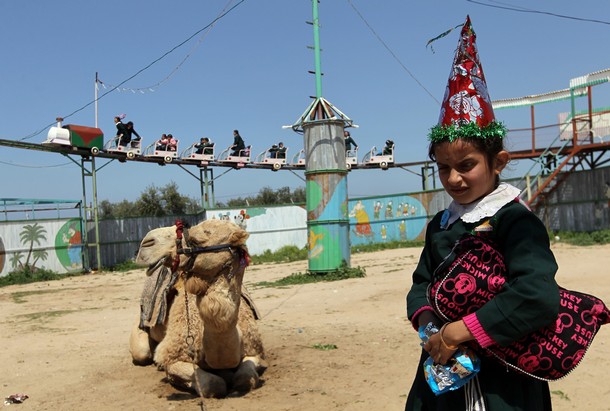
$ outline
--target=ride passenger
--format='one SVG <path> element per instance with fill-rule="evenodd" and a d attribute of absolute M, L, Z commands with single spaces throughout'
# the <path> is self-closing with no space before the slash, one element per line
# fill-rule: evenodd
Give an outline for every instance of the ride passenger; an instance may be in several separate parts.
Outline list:
<path fill-rule="evenodd" d="M 351 136 L 350 132 L 346 130 L 344 130 L 344 137 L 346 154 L 348 154 L 352 149 L 352 144 L 357 150 L 358 146 L 358 145 L 355 141 Z"/>
<path fill-rule="evenodd" d="M 284 159 L 286 158 L 286 152 L 287 148 L 284 146 L 283 142 L 279 142 L 277 145 L 273 145 L 268 151 L 271 158 Z"/>
<path fill-rule="evenodd" d="M 125 125 L 126 131 L 126 132 L 121 139 L 120 145 L 125 146 L 127 146 L 132 140 L 132 135 L 135 135 L 136 137 L 133 142 L 139 142 L 141 139 L 140 135 L 138 134 L 134 128 L 134 125 L 132 121 L 130 121 Z"/>
<path fill-rule="evenodd" d="M 392 155 L 393 153 L 394 145 L 394 141 L 387 139 L 384 147 L 381 153 L 381 155 Z"/>
<path fill-rule="evenodd" d="M 238 130 L 234 130 L 233 132 L 234 138 L 233 144 L 229 147 L 232 149 L 231 156 L 242 156 L 243 153 L 242 150 L 245 150 L 246 147 L 243 139 L 240 135 Z"/>
<path fill-rule="evenodd" d="M 116 137 L 115 138 L 117 141 L 117 145 L 127 145 L 122 143 L 124 136 L 127 136 L 128 132 L 127 127 L 122 121 L 122 115 L 120 116 L 115 116 L 114 119 L 115 125 L 117 129 Z"/>
<path fill-rule="evenodd" d="M 169 142 L 168 137 L 165 133 L 163 135 L 162 133 L 161 139 L 158 140 L 156 144 L 156 150 L 166 151 L 168 143 Z"/>
<path fill-rule="evenodd" d="M 195 144 L 194 146 L 196 149 L 195 153 L 197 154 L 201 154 L 208 155 L 213 154 L 213 151 L 214 143 L 209 141 L 211 140 L 210 139 L 206 137 L 202 137 L 199 143 Z"/>
<path fill-rule="evenodd" d="M 178 141 L 175 139 L 174 139 L 172 134 L 167 134 L 167 141 L 168 139 L 166 150 L 169 151 L 177 151 L 177 147 Z"/>

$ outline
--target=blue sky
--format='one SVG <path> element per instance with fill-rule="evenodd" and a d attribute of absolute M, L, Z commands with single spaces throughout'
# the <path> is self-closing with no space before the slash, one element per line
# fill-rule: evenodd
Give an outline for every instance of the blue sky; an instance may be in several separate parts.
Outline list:
<path fill-rule="evenodd" d="M 310 0 L 270 0 L 142 1 L 32 0 L 0 2 L 0 44 L 4 57 L 0 70 L 0 108 L 4 118 L 0 138 L 41 143 L 56 116 L 69 116 L 63 124 L 95 125 L 94 99 L 95 72 L 106 85 L 121 85 L 122 91 L 112 91 L 98 101 L 98 124 L 108 138 L 115 135 L 113 116 L 125 112 L 147 144 L 168 131 L 187 145 L 206 135 L 223 148 L 232 142 L 232 130 L 237 128 L 256 153 L 281 140 L 289 147 L 289 157 L 303 146 L 302 136 L 281 126 L 295 123 L 315 93 L 312 50 L 311 5 Z M 397 162 L 414 162 L 426 159 L 427 132 L 436 122 L 458 38 L 458 30 L 434 43 L 434 52 L 425 46 L 428 40 L 471 17 L 492 100 L 543 93 L 569 87 L 569 79 L 610 67 L 606 44 L 610 34 L 610 25 L 553 17 L 545 14 L 516 12 L 459 0 L 400 1 L 322 0 L 319 5 L 324 97 L 361 126 L 351 131 L 362 152 L 391 138 L 395 141 Z M 58 154 L 0 147 L 0 173 L 5 177 L 0 197 L 63 199 L 81 199 L 81 170 L 72 161 Z M 162 186 L 175 181 L 184 195 L 199 198 L 198 181 L 179 167 L 115 161 L 98 171 L 98 199 L 111 201 L 134 200 L 150 185 Z M 305 183 L 289 171 L 243 170 L 228 172 L 216 180 L 216 200 L 256 194 L 262 186 L 297 188 Z M 352 170 L 348 182 L 350 197 L 421 190 L 421 179 L 411 171 Z M 492 2 L 484 0 L 488 4 L 538 10 L 588 19 L 610 19 L 610 2 L 553 0 Z M 529 127 L 529 109 L 498 110 L 495 116 L 510 128 Z M 569 111 L 569 102 L 537 107 L 537 124 L 556 123 L 558 111 Z M 238 5 L 212 27 L 168 54 L 164 55 L 210 23 L 225 8 Z M 608 93 L 603 86 L 594 89 L 593 106 L 610 106 Z M 508 173 L 516 173 L 523 167 L 517 164 Z M 215 169 L 217 177 L 226 169 Z M 100 96 L 110 89 L 100 88 Z"/>

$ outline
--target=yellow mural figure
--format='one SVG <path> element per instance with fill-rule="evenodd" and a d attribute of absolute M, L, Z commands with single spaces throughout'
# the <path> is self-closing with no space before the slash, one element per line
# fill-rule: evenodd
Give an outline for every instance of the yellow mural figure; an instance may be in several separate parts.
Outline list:
<path fill-rule="evenodd" d="M 366 212 L 362 201 L 358 201 L 354 206 L 349 215 L 351 217 L 356 219 L 356 224 L 354 232 L 357 236 L 372 236 L 373 234 L 371 229 L 369 216 Z"/>
<path fill-rule="evenodd" d="M 324 233 L 317 234 L 312 230 L 310 230 L 308 239 L 309 257 L 314 258 L 318 256 L 319 254 L 323 252 L 324 248 L 321 244 L 317 244 L 318 240 L 320 240 L 324 237 Z"/>
<path fill-rule="evenodd" d="M 399 233 L 401 240 L 406 240 L 407 238 L 406 228 L 406 224 L 405 220 L 402 220 L 399 225 Z"/>

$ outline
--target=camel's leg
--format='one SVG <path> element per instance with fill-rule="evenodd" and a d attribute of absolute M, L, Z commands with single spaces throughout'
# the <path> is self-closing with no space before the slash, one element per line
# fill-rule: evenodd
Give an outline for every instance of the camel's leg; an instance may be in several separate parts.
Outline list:
<path fill-rule="evenodd" d="M 203 341 L 205 361 L 213 369 L 226 369 L 238 367 L 243 356 L 243 348 L 241 332 L 237 326 L 241 295 L 240 293 L 241 283 L 234 278 L 230 283 L 223 277 L 209 287 L 208 292 L 202 296 L 198 296 L 197 304 L 204 324 L 203 331 Z"/>
<path fill-rule="evenodd" d="M 227 385 L 223 378 L 205 371 L 191 363 L 185 362 L 176 362 L 169 365 L 167 369 L 168 378 L 172 384 L 185 388 L 195 390 L 197 394 L 209 398 L 213 397 L 220 398 L 226 397 L 227 393 Z"/>
<path fill-rule="evenodd" d="M 245 357 L 234 374 L 232 382 L 232 389 L 239 392 L 248 392 L 259 387 L 260 383 L 259 377 L 266 368 L 266 364 L 257 356 L 250 357 Z"/>
<path fill-rule="evenodd" d="M 153 342 L 150 338 L 148 333 L 138 327 L 138 323 L 132 329 L 129 340 L 129 347 L 132 358 L 134 364 L 141 365 L 147 365 L 153 363 L 153 354 L 151 345 Z"/>
<path fill-rule="evenodd" d="M 163 339 L 156 348 L 154 354 L 154 361 L 160 366 L 165 369 L 169 369 L 171 364 L 181 362 L 190 363 L 194 360 L 199 361 L 202 356 L 202 349 L 203 325 L 197 309 L 195 296 L 189 295 L 188 302 L 188 309 L 187 311 L 183 294 L 181 299 L 175 299 L 170 308 L 167 323 L 167 331 Z"/>
<path fill-rule="evenodd" d="M 216 333 L 210 330 L 204 327 L 204 332 L 205 362 L 213 369 L 225 369 L 236 368 L 240 363 L 242 355 L 241 332 L 236 328 L 225 331 L 221 333 Z"/>

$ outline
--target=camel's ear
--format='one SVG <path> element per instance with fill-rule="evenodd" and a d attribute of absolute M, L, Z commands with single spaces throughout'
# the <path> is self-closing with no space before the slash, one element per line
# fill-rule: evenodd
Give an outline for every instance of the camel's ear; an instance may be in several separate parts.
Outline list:
<path fill-rule="evenodd" d="M 249 235 L 246 231 L 242 229 L 239 229 L 232 233 L 229 239 L 229 243 L 233 245 L 244 245 Z"/>

